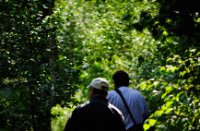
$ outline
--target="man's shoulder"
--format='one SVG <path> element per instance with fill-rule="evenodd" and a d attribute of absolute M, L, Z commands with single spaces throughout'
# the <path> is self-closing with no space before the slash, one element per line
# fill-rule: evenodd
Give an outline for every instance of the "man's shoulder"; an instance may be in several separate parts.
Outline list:
<path fill-rule="evenodd" d="M 129 92 L 135 93 L 136 94 L 141 95 L 141 92 L 139 90 L 129 87 Z"/>
<path fill-rule="evenodd" d="M 89 103 L 89 101 L 87 101 L 79 105 L 75 108 L 75 111 L 80 110 L 83 108 L 85 108 Z"/>

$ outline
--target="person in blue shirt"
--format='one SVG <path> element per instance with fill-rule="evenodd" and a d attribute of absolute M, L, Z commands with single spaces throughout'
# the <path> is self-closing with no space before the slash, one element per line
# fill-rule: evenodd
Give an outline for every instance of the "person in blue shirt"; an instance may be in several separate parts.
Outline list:
<path fill-rule="evenodd" d="M 106 97 L 107 96 L 107 92 L 109 88 L 109 84 L 105 78 L 98 77 L 98 78 L 93 79 L 91 83 L 89 85 L 89 90 L 90 100 L 78 106 L 72 113 L 65 126 L 64 131 L 126 131 L 124 122 L 124 118 L 121 111 L 114 106 L 115 105 L 110 104 Z"/>
<path fill-rule="evenodd" d="M 143 125 L 144 121 L 148 118 L 149 114 L 149 110 L 148 109 L 144 98 L 141 93 L 139 91 L 129 87 L 129 75 L 123 70 L 118 70 L 113 74 L 112 78 L 114 82 L 115 90 L 109 91 L 107 97 L 109 101 L 119 109 L 120 109 L 123 114 L 125 119 L 125 123 L 127 131 L 132 130 L 135 124 L 139 125 Z M 136 123 L 134 123 L 133 118 L 132 120 L 130 114 L 128 111 L 122 99 L 118 93 L 116 91 L 117 88 L 121 93 L 123 96 L 127 104 L 134 119 Z"/>

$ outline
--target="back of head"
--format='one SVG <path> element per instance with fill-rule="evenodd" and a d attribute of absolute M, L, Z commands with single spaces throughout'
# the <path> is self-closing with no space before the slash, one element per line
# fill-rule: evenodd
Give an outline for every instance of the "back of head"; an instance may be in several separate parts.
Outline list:
<path fill-rule="evenodd" d="M 90 84 L 89 87 L 93 89 L 93 91 L 92 89 L 93 93 L 97 95 L 97 94 L 102 96 L 106 96 L 107 94 L 107 92 L 110 86 L 108 82 L 105 78 L 99 77 L 94 79 L 93 79 Z"/>
<path fill-rule="evenodd" d="M 119 70 L 115 72 L 112 77 L 116 88 L 123 86 L 129 86 L 129 76 L 126 72 L 122 70 Z"/>

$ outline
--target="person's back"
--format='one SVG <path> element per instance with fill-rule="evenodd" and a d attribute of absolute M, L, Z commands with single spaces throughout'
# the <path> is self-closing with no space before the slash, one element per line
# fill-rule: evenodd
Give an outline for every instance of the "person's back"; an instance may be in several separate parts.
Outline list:
<path fill-rule="evenodd" d="M 73 131 L 123 131 L 123 130 L 124 125 L 119 121 L 122 121 L 118 111 L 113 105 L 109 104 L 107 100 L 99 97 L 93 97 L 90 102 L 81 106 L 80 106 L 74 110 L 73 115 L 74 113 L 74 118 L 70 120 L 75 122 L 72 123 L 76 124 L 72 127 L 74 127 Z M 67 129 L 64 130 L 68 131 Z"/>
<path fill-rule="evenodd" d="M 134 89 L 130 88 L 129 87 L 129 77 L 127 73 L 121 70 L 118 71 L 113 74 L 114 85 L 115 83 L 115 89 L 119 89 L 122 94 L 134 118 L 134 119 L 138 125 L 143 123 L 147 118 L 149 114 L 149 112 L 146 105 L 145 100 L 140 92 Z M 121 97 L 119 95 L 115 90 L 109 92 L 107 97 L 109 101 L 119 109 L 121 110 L 125 118 L 126 129 L 128 130 L 129 129 L 135 124 L 131 118 L 130 114 L 129 114 L 127 109 L 124 104 Z"/>
<path fill-rule="evenodd" d="M 141 124 L 148 116 L 148 112 L 147 108 L 145 104 L 145 102 L 141 94 L 141 93 L 136 90 L 127 87 L 123 87 L 123 86 L 119 88 L 119 89 L 123 95 L 129 107 L 130 110 L 131 108 L 131 113 L 133 114 L 134 118 L 137 123 L 137 124 Z M 110 102 L 114 105 L 123 113 L 125 120 L 126 128 L 128 129 L 133 125 L 133 121 L 130 116 L 121 98 L 116 92 L 117 91 L 110 91 L 108 94 L 108 98 Z"/>
<path fill-rule="evenodd" d="M 92 95 L 91 100 L 77 107 L 72 113 L 71 118 L 70 117 L 65 127 L 65 131 L 125 131 L 125 127 L 123 119 L 123 115 L 122 115 L 121 111 L 111 104 L 110 104 L 106 98 L 107 97 L 103 97 L 100 95 L 94 95 L 95 93 L 93 92 L 98 92 L 100 91 L 92 88 Z"/>

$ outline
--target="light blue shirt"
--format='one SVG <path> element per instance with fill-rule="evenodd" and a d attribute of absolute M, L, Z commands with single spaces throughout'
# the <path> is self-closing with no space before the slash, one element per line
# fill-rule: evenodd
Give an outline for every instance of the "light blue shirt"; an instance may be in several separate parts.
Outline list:
<path fill-rule="evenodd" d="M 137 124 L 141 124 L 144 120 L 145 119 L 148 117 L 149 113 L 148 109 L 146 105 L 145 99 L 144 98 L 139 91 L 136 90 L 128 87 L 123 87 L 125 86 L 119 88 L 119 89 L 124 97 L 126 102 L 130 109 Z M 130 128 L 134 123 L 129 114 L 121 98 L 118 93 L 114 90 L 108 92 L 108 96 L 107 97 L 109 101 L 119 109 L 120 109 L 124 116 L 125 120 L 126 129 Z"/>

